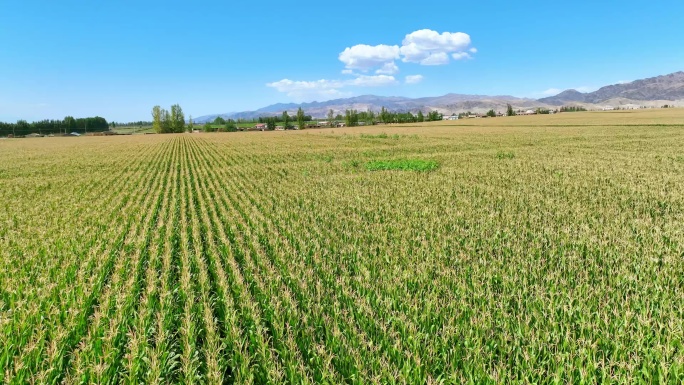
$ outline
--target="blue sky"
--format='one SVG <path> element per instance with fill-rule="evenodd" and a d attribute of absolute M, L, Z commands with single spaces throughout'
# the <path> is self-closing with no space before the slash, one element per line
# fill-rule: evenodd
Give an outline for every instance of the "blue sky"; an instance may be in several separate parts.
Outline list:
<path fill-rule="evenodd" d="M 99 115 L 115 121 L 149 120 L 152 105 L 181 104 L 187 116 L 250 110 L 279 102 L 323 100 L 337 97 L 367 94 L 416 97 L 458 93 L 541 97 L 566 88 L 590 90 L 609 84 L 684 70 L 683 1 L 663 0 L 646 4 L 636 0 L 555 2 L 543 1 L 411 1 L 375 2 L 350 0 L 340 3 L 317 1 L 274 2 L 102 0 L 58 1 L 0 0 L 0 121 Z"/>

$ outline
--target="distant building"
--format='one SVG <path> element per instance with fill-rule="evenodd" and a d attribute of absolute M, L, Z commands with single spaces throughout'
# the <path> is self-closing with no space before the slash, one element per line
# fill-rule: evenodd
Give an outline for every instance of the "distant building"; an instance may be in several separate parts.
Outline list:
<path fill-rule="evenodd" d="M 257 124 L 256 123 L 255 128 L 256 130 L 260 130 L 263 131 L 267 129 L 267 124 L 261 123 Z"/>

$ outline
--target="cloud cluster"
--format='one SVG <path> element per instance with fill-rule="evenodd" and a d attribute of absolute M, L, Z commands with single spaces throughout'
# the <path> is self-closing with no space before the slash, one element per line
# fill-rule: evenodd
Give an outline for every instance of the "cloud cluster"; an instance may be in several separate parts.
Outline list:
<path fill-rule="evenodd" d="M 377 67 L 381 67 L 385 68 L 389 65 L 390 67 L 399 56 L 400 50 L 398 46 L 379 45 L 373 46 L 362 44 L 349 47 L 339 54 L 339 60 L 345 64 L 346 69 L 355 70 L 367 71 L 372 68 Z"/>
<path fill-rule="evenodd" d="M 417 63 L 423 65 L 444 65 L 449 63 L 451 59 L 456 60 L 470 59 L 477 52 L 477 48 L 471 47 L 471 39 L 468 34 L 461 32 L 445 32 L 441 33 L 428 29 L 422 29 L 406 35 L 401 46 L 380 44 L 375 46 L 361 44 L 349 47 L 339 54 L 339 60 L 345 64 L 345 71 L 358 70 L 364 72 L 375 70 L 376 74 L 396 74 L 399 70 L 396 64 L 396 59 L 408 63 Z"/>
<path fill-rule="evenodd" d="M 343 75 L 353 76 L 353 79 L 346 80 L 295 81 L 284 79 L 267 85 L 297 100 L 338 96 L 345 95 L 340 89 L 347 87 L 373 87 L 394 85 L 399 83 L 394 77 L 400 70 L 396 62 L 411 63 L 427 66 L 445 65 L 454 60 L 470 59 L 478 50 L 471 46 L 471 39 L 468 34 L 461 32 L 439 32 L 428 29 L 423 29 L 407 34 L 400 45 L 388 45 L 384 44 L 374 45 L 360 44 L 345 48 L 337 57 L 344 64 Z M 411 75 L 405 77 L 405 84 L 418 84 L 424 79 L 422 75 Z M 368 75 L 369 71 L 375 75 Z"/>
<path fill-rule="evenodd" d="M 422 65 L 441 65 L 448 64 L 450 55 L 454 60 L 459 60 L 471 58 L 471 53 L 476 53 L 475 49 L 468 50 L 472 40 L 469 35 L 461 32 L 452 33 L 448 32 L 439 33 L 435 31 L 427 29 L 423 29 L 408 34 L 403 41 L 400 50 L 401 55 L 404 62 L 418 63 Z"/>

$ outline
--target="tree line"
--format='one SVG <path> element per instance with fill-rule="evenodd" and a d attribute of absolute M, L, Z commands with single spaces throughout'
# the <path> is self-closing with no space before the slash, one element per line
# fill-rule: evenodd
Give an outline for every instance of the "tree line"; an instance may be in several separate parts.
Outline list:
<path fill-rule="evenodd" d="M 5 136 L 11 135 L 16 136 L 23 136 L 34 133 L 43 135 L 50 134 L 67 134 L 73 132 L 84 133 L 105 131 L 109 129 L 109 124 L 105 118 L 99 117 L 76 118 L 68 116 L 61 120 L 48 119 L 29 123 L 25 120 L 19 120 L 15 123 L 10 123 L 0 122 L 0 135 Z"/>
<path fill-rule="evenodd" d="M 300 107 L 297 112 L 295 116 L 290 116 L 286 110 L 280 116 L 260 117 L 254 119 L 253 122 L 258 123 L 264 124 L 268 124 L 270 120 L 275 120 L 276 122 L 280 122 L 287 123 L 297 121 L 298 123 L 301 121 L 305 122 L 309 122 L 314 120 L 311 115 L 305 115 L 305 114 L 301 107 Z"/>
<path fill-rule="evenodd" d="M 206 122 L 202 128 L 203 132 L 234 132 L 239 131 L 236 122 L 232 119 L 226 120 L 218 116 L 212 123 Z M 193 126 L 189 126 L 190 131 L 192 131 Z"/>
<path fill-rule="evenodd" d="M 117 122 L 113 121 L 109 123 L 112 128 L 121 127 L 145 127 L 152 126 L 154 122 L 150 121 L 143 121 L 123 122 Z"/>
<path fill-rule="evenodd" d="M 391 112 L 383 106 L 378 114 L 369 109 L 366 111 L 346 110 L 344 116 L 339 115 L 334 119 L 339 120 L 344 120 L 346 126 L 357 126 L 362 122 L 368 125 L 373 125 L 379 122 L 386 124 L 395 123 L 412 123 L 430 121 L 437 121 L 442 120 L 443 115 L 437 111 L 430 111 L 426 116 L 421 110 L 414 114 L 410 111 L 404 112 Z M 330 110 L 328 114 L 328 120 L 332 121 L 334 111 Z"/>
<path fill-rule="evenodd" d="M 579 106 L 564 106 L 560 108 L 560 112 L 578 112 L 587 111 L 587 109 L 583 107 Z"/>
<path fill-rule="evenodd" d="M 181 133 L 185 131 L 185 117 L 182 108 L 177 104 L 173 104 L 170 111 L 163 109 L 157 105 L 152 108 L 152 118 L 153 116 L 152 127 L 156 133 Z"/>

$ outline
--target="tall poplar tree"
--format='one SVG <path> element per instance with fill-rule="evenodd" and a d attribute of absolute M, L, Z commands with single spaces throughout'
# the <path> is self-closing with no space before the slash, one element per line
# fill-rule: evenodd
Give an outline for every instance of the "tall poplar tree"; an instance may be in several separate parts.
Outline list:
<path fill-rule="evenodd" d="M 333 127 L 334 125 L 333 121 L 334 119 L 334 112 L 331 108 L 328 112 L 327 117 L 328 122 L 330 127 Z"/>
<path fill-rule="evenodd" d="M 179 104 L 175 104 L 171 106 L 170 123 L 170 132 L 180 133 L 184 132 L 185 128 L 185 120 L 183 111 Z"/>
<path fill-rule="evenodd" d="M 297 120 L 299 130 L 304 129 L 304 125 L 305 117 L 304 112 L 301 107 L 300 107 L 297 112 Z"/>
<path fill-rule="evenodd" d="M 289 124 L 290 120 L 290 117 L 287 111 L 283 111 L 282 115 L 282 119 L 284 127 L 287 128 Z"/>
<path fill-rule="evenodd" d="M 172 132 L 172 124 L 169 112 L 167 110 L 163 109 L 161 111 L 161 132 L 164 133 L 168 133 Z"/>
<path fill-rule="evenodd" d="M 156 133 L 162 133 L 162 111 L 161 107 L 157 105 L 152 108 L 153 126 L 152 125 L 153 129 Z"/>

